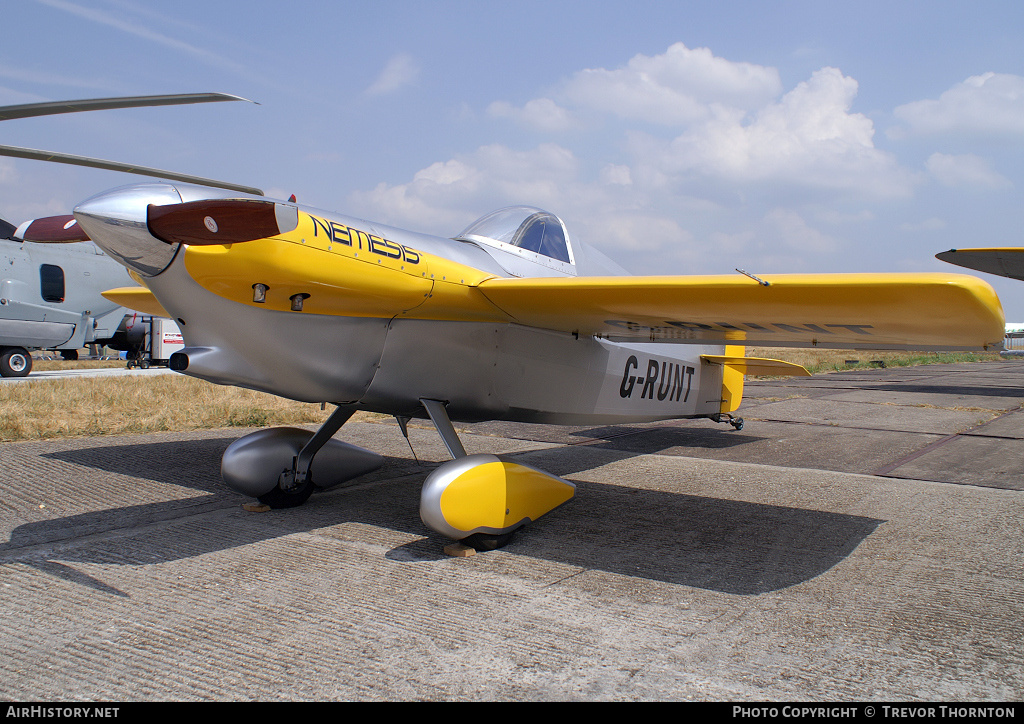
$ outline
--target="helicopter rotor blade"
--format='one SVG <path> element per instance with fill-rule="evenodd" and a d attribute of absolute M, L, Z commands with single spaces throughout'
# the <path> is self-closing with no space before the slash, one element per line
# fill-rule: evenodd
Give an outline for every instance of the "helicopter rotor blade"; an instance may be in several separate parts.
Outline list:
<path fill-rule="evenodd" d="M 210 102 L 235 101 L 254 102 L 239 96 L 220 93 L 193 93 L 183 94 L 101 98 L 0 106 L 0 121 L 49 115 L 121 108 L 190 104 Z"/>
<path fill-rule="evenodd" d="M 0 145 L 0 156 L 4 156 L 61 163 L 86 167 L 117 171 L 218 188 L 259 196 L 264 196 L 263 191 L 257 188 L 190 175 L 125 163 L 68 154 L 12 146 Z"/>

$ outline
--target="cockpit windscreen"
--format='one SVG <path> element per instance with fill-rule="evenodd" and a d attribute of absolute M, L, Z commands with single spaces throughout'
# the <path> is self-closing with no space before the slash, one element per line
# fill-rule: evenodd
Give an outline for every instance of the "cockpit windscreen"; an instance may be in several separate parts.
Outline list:
<path fill-rule="evenodd" d="M 501 242 L 534 252 L 567 263 L 572 263 L 563 225 L 557 216 L 533 207 L 516 206 L 498 210 L 476 221 L 455 238 L 468 241 L 481 241 L 485 243 Z"/>

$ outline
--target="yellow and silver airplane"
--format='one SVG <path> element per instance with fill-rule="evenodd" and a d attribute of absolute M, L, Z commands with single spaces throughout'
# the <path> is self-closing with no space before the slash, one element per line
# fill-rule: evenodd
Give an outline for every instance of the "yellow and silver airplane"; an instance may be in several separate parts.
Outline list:
<path fill-rule="evenodd" d="M 129 308 L 177 320 L 187 346 L 170 361 L 174 370 L 212 382 L 254 389 L 301 401 L 333 403 L 337 409 L 316 433 L 290 428 L 262 430 L 232 443 L 222 460 L 225 484 L 274 507 L 299 506 L 317 488 L 328 488 L 380 466 L 380 456 L 331 438 L 357 409 L 394 415 L 403 428 L 410 418 L 430 418 L 453 458 L 428 475 L 421 493 L 421 518 L 431 529 L 455 540 L 501 544 L 514 531 L 574 497 L 574 485 L 542 471 L 487 455 L 467 455 L 451 421 L 503 420 L 582 425 L 708 417 L 738 427 L 744 375 L 807 375 L 797 364 L 744 356 L 746 345 L 849 349 L 988 350 L 1000 348 L 1004 325 L 1000 303 L 988 283 L 955 274 L 848 274 L 677 276 L 634 277 L 573 235 L 556 215 L 520 205 L 490 213 L 451 238 L 420 234 L 239 190 L 171 180 L 126 186 L 96 195 L 75 207 L 73 216 L 96 244 L 129 269 L 141 286 L 110 290 L 107 297 Z"/>

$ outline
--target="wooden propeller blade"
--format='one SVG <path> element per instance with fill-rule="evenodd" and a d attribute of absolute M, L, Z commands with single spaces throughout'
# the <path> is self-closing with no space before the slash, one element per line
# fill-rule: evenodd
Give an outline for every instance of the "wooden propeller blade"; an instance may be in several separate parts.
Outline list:
<path fill-rule="evenodd" d="M 13 238 L 21 241 L 51 243 L 68 243 L 91 240 L 72 215 L 60 215 L 35 219 L 19 227 L 15 233 Z"/>
<path fill-rule="evenodd" d="M 298 223 L 297 209 L 293 206 L 257 199 L 218 199 L 148 207 L 148 226 L 151 234 L 167 243 L 183 243 L 191 245 L 219 245 L 244 242 L 276 236 L 294 230 Z"/>

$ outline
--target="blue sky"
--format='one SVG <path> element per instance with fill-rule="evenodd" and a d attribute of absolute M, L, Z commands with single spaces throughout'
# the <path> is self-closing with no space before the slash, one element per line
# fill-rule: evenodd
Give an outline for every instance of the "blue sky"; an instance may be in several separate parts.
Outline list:
<path fill-rule="evenodd" d="M 102 157 L 255 185 L 277 196 L 410 229 L 450 236 L 494 208 L 519 203 L 541 206 L 565 218 L 571 234 L 593 244 L 638 274 L 679 274 L 871 271 L 957 271 L 933 255 L 953 247 L 1022 245 L 1024 163 L 1024 2 L 557 2 L 414 1 L 324 2 L 81 0 L 0 0 L 0 105 L 75 98 L 214 91 L 236 94 L 256 102 L 108 111 L 0 123 L 0 143 Z M 65 212 L 91 194 L 137 179 L 123 174 L 0 158 L 0 216 L 14 222 Z M 1009 321 L 1024 321 L 1024 283 L 980 274 L 998 290 Z"/>

